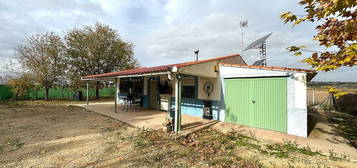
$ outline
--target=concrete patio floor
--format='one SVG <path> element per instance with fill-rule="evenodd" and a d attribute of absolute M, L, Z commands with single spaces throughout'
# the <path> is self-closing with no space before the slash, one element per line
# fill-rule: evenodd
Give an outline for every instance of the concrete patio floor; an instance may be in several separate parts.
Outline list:
<path fill-rule="evenodd" d="M 307 138 L 295 136 L 284 133 L 250 127 L 240 125 L 208 120 L 183 114 L 182 117 L 182 129 L 178 136 L 184 136 L 195 131 L 208 127 L 218 130 L 224 133 L 231 131 L 232 129 L 242 134 L 249 136 L 253 136 L 265 143 L 284 143 L 284 141 L 288 141 L 295 142 L 302 146 L 309 146 L 312 150 L 321 152 L 324 154 L 329 155 L 331 150 L 339 155 L 347 155 L 352 160 L 357 161 L 357 151 L 344 137 L 337 133 L 331 124 L 321 120 L 319 120 Z M 164 122 L 168 115 L 167 112 L 138 107 L 131 108 L 127 111 L 122 105 L 118 105 L 118 112 L 114 113 L 114 103 L 110 102 L 111 103 L 93 103 L 89 105 L 77 105 L 94 112 L 120 120 L 136 127 L 157 130 L 161 130 Z"/>
<path fill-rule="evenodd" d="M 122 105 L 117 105 L 117 113 L 114 112 L 114 103 L 110 102 L 106 103 L 94 103 L 87 105 L 77 105 L 94 112 L 100 113 L 101 114 L 127 123 L 133 126 L 141 128 L 156 130 L 163 130 L 163 124 L 168 116 L 168 112 L 167 112 L 134 106 L 128 110 Z M 200 129 L 202 129 L 217 123 L 217 121 L 203 119 L 198 117 L 191 116 L 183 114 L 181 122 L 182 123 L 181 130 L 178 135 L 180 136 L 184 136 Z"/>

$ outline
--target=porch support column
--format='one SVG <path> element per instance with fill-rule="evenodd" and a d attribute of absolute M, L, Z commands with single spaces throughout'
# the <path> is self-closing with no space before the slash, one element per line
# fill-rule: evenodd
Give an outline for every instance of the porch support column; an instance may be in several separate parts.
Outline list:
<path fill-rule="evenodd" d="M 89 105 L 89 84 L 87 81 L 86 86 L 86 104 Z"/>
<path fill-rule="evenodd" d="M 114 98 L 115 106 L 115 108 L 114 106 L 115 110 L 115 113 L 117 113 L 117 107 L 118 93 L 118 78 L 115 78 L 115 85 L 116 89 L 114 97 L 115 99 Z"/>
<path fill-rule="evenodd" d="M 116 88 L 116 98 L 117 96 L 116 102 L 119 103 L 120 101 L 119 96 L 120 90 L 120 86 L 119 88 L 120 84 L 120 78 L 115 78 L 117 79 Z"/>
<path fill-rule="evenodd" d="M 179 132 L 181 129 L 181 77 L 180 75 L 176 75 L 175 84 L 175 123 L 174 130 L 175 132 Z"/>

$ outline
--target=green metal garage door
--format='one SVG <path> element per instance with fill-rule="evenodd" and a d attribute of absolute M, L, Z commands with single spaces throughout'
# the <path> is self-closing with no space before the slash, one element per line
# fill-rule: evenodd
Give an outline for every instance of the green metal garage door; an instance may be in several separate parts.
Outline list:
<path fill-rule="evenodd" d="M 286 77 L 273 77 L 271 78 L 245 78 L 225 79 L 225 106 L 226 104 L 225 119 L 226 122 L 233 123 L 266 129 L 283 132 L 287 132 L 287 81 Z"/>

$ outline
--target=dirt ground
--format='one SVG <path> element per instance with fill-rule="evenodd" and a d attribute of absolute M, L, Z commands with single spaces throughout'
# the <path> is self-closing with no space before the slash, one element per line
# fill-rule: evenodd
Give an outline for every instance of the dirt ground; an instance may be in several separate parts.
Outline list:
<path fill-rule="evenodd" d="M 0 167 L 103 167 L 289 167 L 357 167 L 356 163 L 334 155 L 324 156 L 304 148 L 299 147 L 290 142 L 283 144 L 263 144 L 252 137 L 243 136 L 235 132 L 225 134 L 209 129 L 203 130 L 180 139 L 176 139 L 171 135 L 159 132 L 148 131 L 133 127 L 121 122 L 84 109 L 79 107 L 59 105 L 15 106 L 0 105 Z"/>
<path fill-rule="evenodd" d="M 205 161 L 192 162 L 195 158 L 189 160 L 181 156 L 189 156 L 190 152 L 189 148 L 185 148 L 179 143 L 175 143 L 171 138 L 159 137 L 156 146 L 145 136 L 155 135 L 147 131 L 132 127 L 119 121 L 86 110 L 79 107 L 69 106 L 70 107 L 56 105 L 31 107 L 25 106 L 19 108 L 9 108 L 5 106 L 0 106 L 0 167 L 19 167 L 23 168 L 28 167 L 113 167 L 176 167 L 174 166 L 185 167 L 196 166 L 201 167 L 205 165 Z"/>

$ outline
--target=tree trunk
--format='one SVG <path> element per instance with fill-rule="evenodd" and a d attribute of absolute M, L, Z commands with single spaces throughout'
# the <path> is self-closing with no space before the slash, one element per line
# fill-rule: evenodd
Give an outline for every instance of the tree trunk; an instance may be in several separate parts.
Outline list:
<path fill-rule="evenodd" d="M 96 84 L 96 99 L 99 99 L 99 81 L 97 81 Z"/>
<path fill-rule="evenodd" d="M 45 100 L 48 101 L 49 99 L 49 88 L 45 88 Z"/>

